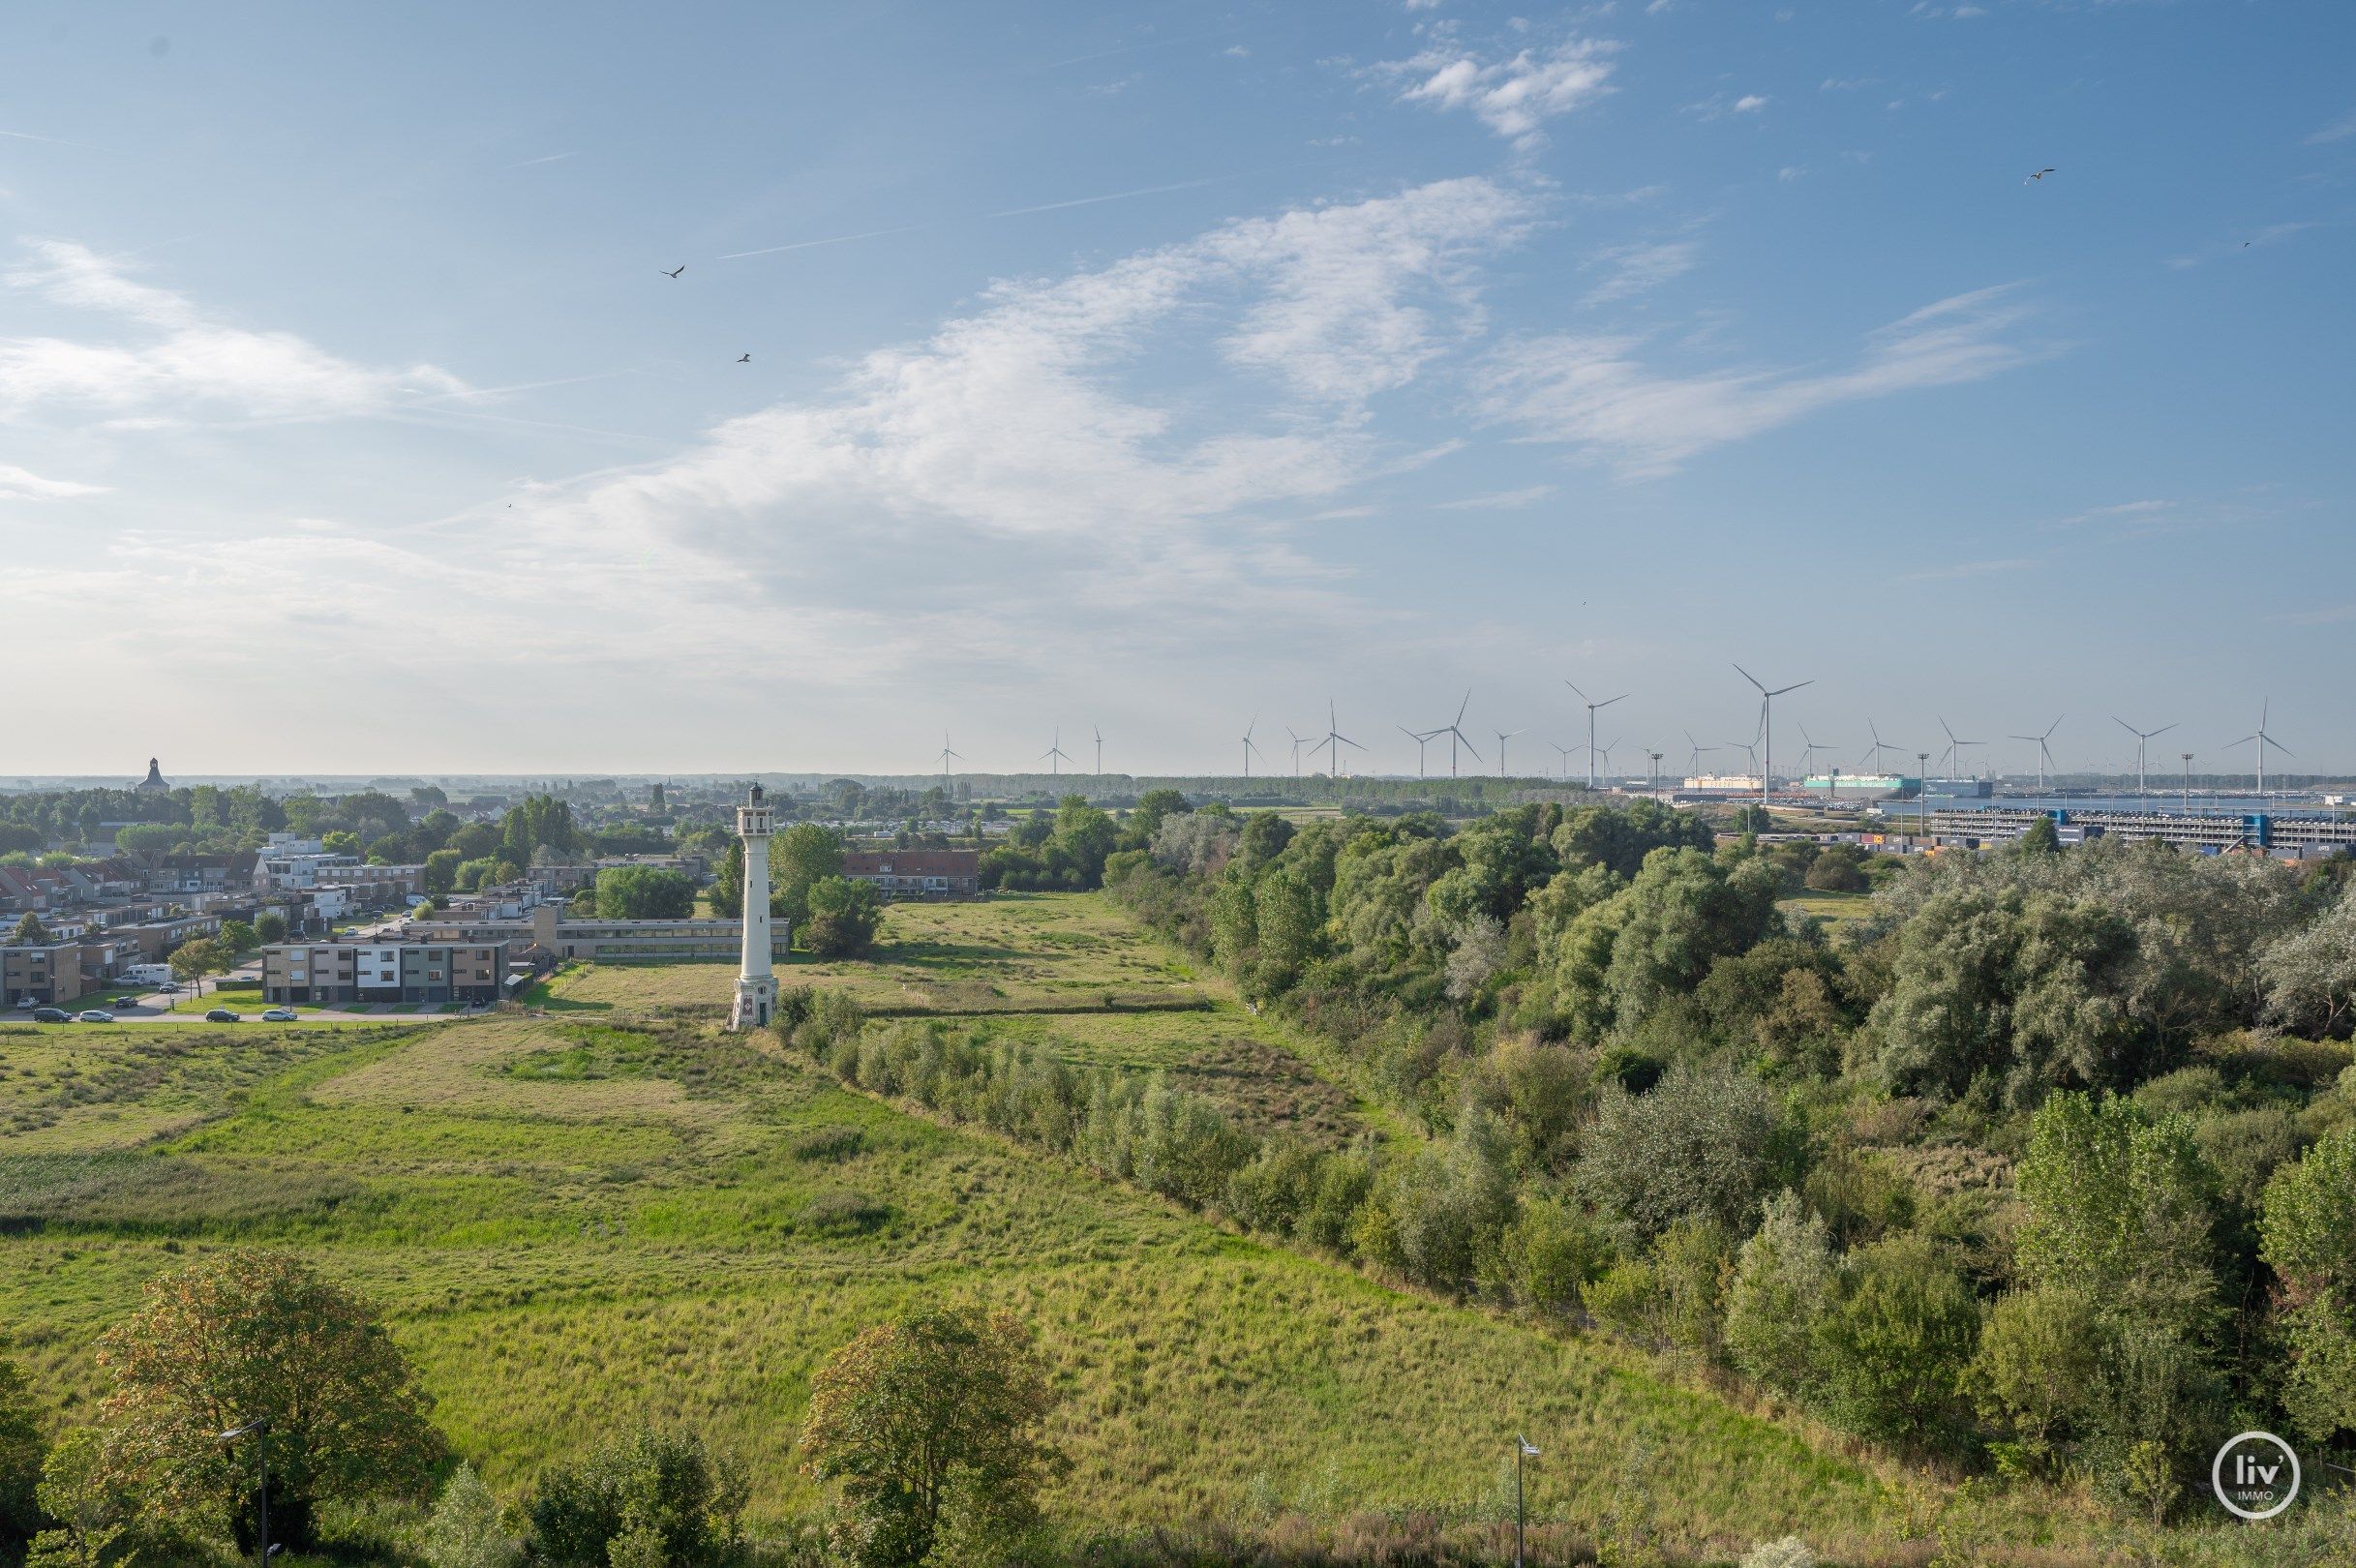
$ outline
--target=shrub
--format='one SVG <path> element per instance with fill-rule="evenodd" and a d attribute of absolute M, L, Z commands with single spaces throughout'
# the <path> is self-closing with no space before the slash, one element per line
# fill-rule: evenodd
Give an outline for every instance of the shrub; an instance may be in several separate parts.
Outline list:
<path fill-rule="evenodd" d="M 1973 1353 L 1979 1321 L 1978 1308 L 1966 1284 L 1926 1237 L 1909 1234 L 1888 1239 L 1852 1256 L 1845 1294 L 1818 1323 L 1813 1340 L 1828 1412 L 1840 1424 L 1864 1436 L 1885 1440 L 1910 1439 L 1928 1449 L 1949 1445 L 1959 1428 L 1958 1374 Z"/>
<path fill-rule="evenodd" d="M 559 1568 L 610 1568 L 618 1543 L 625 1553 L 645 1553 L 650 1535 L 669 1568 L 708 1568 L 727 1562 L 741 1545 L 739 1524 L 747 1488 L 740 1466 L 710 1449 L 698 1434 L 642 1430 L 608 1441 L 585 1461 L 545 1472 L 529 1503 L 532 1558 Z"/>
<path fill-rule="evenodd" d="M 1760 1198 L 1776 1172 L 1779 1121 L 1765 1086 L 1737 1071 L 1701 1072 L 1679 1065 L 1647 1094 L 1634 1097 L 1616 1087 L 1606 1089 L 1593 1124 L 1586 1131 L 1576 1173 L 1578 1184 L 1608 1219 L 1641 1236 L 1653 1236 L 1686 1216 L 1707 1216 L 1737 1234 L 1750 1230 Z"/>
<path fill-rule="evenodd" d="M 462 1463 L 446 1482 L 426 1525 L 423 1554 L 430 1568 L 510 1568 L 522 1555 L 522 1544 L 503 1530 L 495 1497 L 470 1465 Z"/>

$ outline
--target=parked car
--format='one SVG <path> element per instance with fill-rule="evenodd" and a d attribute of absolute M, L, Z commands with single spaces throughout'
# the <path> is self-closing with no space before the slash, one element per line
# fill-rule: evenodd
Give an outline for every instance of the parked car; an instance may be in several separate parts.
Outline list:
<path fill-rule="evenodd" d="M 231 1010 L 217 1008 L 208 1010 L 204 1016 L 204 1021 L 232 1023 L 242 1021 L 241 1014 Z"/>
<path fill-rule="evenodd" d="M 161 993 L 175 993 L 183 989 L 177 980 L 166 980 L 158 983 L 156 989 Z"/>
<path fill-rule="evenodd" d="M 76 1015 L 77 1021 L 92 1023 L 109 1023 L 116 1021 L 113 1013 L 101 1009 L 89 1009 L 81 1011 Z"/>
<path fill-rule="evenodd" d="M 36 1007 L 32 1015 L 34 1022 L 64 1023 L 73 1021 L 73 1015 L 64 1010 L 53 1007 Z"/>
<path fill-rule="evenodd" d="M 111 1007 L 122 1009 L 136 1008 L 138 1004 L 136 997 L 132 995 L 121 995 L 112 999 Z"/>
<path fill-rule="evenodd" d="M 279 1007 L 266 1010 L 260 1016 L 263 1021 L 285 1022 L 297 1021 L 296 1011 L 289 1008 Z"/>
<path fill-rule="evenodd" d="M 31 1010 L 40 1005 L 29 995 L 18 999 L 15 1005 L 15 1010 Z"/>

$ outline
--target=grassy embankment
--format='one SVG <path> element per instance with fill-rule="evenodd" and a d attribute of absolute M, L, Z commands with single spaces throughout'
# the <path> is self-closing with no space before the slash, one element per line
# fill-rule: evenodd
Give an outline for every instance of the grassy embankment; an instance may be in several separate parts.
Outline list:
<path fill-rule="evenodd" d="M 237 1243 L 292 1247 L 378 1300 L 438 1398 L 437 1422 L 502 1491 L 631 1420 L 693 1423 L 750 1462 L 755 1518 L 773 1521 L 815 1502 L 790 1452 L 813 1367 L 857 1330 L 922 1299 L 963 1299 L 1014 1309 L 1037 1327 L 1066 1399 L 1056 1432 L 1076 1462 L 1050 1501 L 1060 1518 L 1117 1524 L 1383 1509 L 1476 1510 L 1496 1497 L 1503 1443 L 1523 1429 L 1547 1452 L 1529 1477 L 1534 1514 L 1590 1523 L 1640 1510 L 1675 1537 L 1726 1549 L 1796 1529 L 1854 1561 L 1892 1558 L 1943 1489 L 1823 1447 L 1699 1390 L 1670 1386 L 1613 1349 L 1383 1288 L 1340 1266 L 1271 1248 L 986 1135 L 948 1130 L 848 1092 L 768 1043 L 716 1031 L 726 966 L 577 970 L 556 982 L 546 1017 L 246 1031 L 147 1025 L 0 1032 L 0 1218 L 13 1266 L 0 1274 L 0 1318 L 62 1424 L 85 1418 L 101 1387 L 89 1347 L 136 1305 L 141 1281 L 207 1247 Z M 1272 1021 L 1251 1015 L 1093 896 L 1045 896 L 892 911 L 878 963 L 792 965 L 787 980 L 850 987 L 874 1007 L 990 1013 L 990 1024 L 1082 1059 L 1166 1069 L 1253 1117 L 1343 1136 L 1361 1125 L 1348 1098 L 1316 1079 Z"/>

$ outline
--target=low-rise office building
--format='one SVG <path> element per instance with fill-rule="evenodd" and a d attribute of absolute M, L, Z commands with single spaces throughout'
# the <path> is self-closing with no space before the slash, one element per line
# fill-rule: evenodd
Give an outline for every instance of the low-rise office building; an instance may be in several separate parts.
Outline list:
<path fill-rule="evenodd" d="M 843 876 L 875 885 L 885 901 L 941 901 L 980 897 L 979 874 L 980 851 L 971 849 L 898 849 L 880 851 L 846 851 L 843 859 Z"/>
<path fill-rule="evenodd" d="M 515 942 L 511 939 L 480 941 L 444 941 L 406 934 L 400 936 L 272 945 L 263 950 L 264 1000 L 278 1005 L 301 1005 L 492 1003 L 499 999 Z"/>
<path fill-rule="evenodd" d="M 547 901 L 531 907 L 523 919 L 422 919 L 404 922 L 404 936 L 452 941 L 511 941 L 535 949 L 555 959 L 589 959 L 613 963 L 705 962 L 733 961 L 740 956 L 743 931 L 740 920 L 700 919 L 620 920 L 565 919 L 563 905 Z M 772 959 L 783 962 L 790 951 L 789 922 L 779 919 L 771 924 Z"/>

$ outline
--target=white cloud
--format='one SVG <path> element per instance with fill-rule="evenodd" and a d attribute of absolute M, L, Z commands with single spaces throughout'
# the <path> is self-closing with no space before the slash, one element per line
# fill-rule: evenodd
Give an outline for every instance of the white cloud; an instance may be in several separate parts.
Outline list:
<path fill-rule="evenodd" d="M 1555 493 L 1556 487 L 1550 484 L 1540 484 L 1514 490 L 1481 495 L 1436 503 L 1437 510 L 1495 510 L 1515 509 L 1532 504 Z"/>
<path fill-rule="evenodd" d="M 1872 335 L 1856 363 L 1840 370 L 1730 369 L 1681 375 L 1649 367 L 1635 357 L 1641 338 L 1563 335 L 1529 340 L 1498 352 L 1480 375 L 1479 412 L 1490 421 L 1522 429 L 1524 439 L 1564 444 L 1612 463 L 1629 476 L 1658 475 L 1708 448 L 1755 436 L 1838 405 L 1909 390 L 1978 380 L 2026 361 L 2030 354 L 2006 337 L 2028 314 L 2007 287 L 1996 287 L 1951 297 L 1921 309 Z"/>
<path fill-rule="evenodd" d="M 1684 111 L 1696 115 L 1704 121 L 1713 121 L 1737 114 L 1753 114 L 1764 110 L 1769 101 L 1767 96 L 1755 94 L 1746 94 L 1731 99 L 1720 93 L 1707 100 L 1685 106 Z"/>
<path fill-rule="evenodd" d="M 2305 144 L 2315 145 L 2328 144 L 2356 136 L 2356 112 L 2352 112 L 2341 119 L 2316 131 L 2304 138 Z"/>
<path fill-rule="evenodd" d="M 1616 42 L 1588 39 L 1569 41 L 1548 51 L 1523 50 L 1506 59 L 1492 62 L 1449 45 L 1428 49 L 1408 59 L 1375 64 L 1369 74 L 1398 86 L 1400 101 L 1431 104 L 1444 110 L 1467 109 L 1498 136 L 1528 151 L 1543 142 L 1542 123 L 1586 106 L 1609 91 Z"/>
<path fill-rule="evenodd" d="M 1764 109 L 1769 101 L 1765 95 L 1747 94 L 1737 99 L 1732 106 L 1733 112 L 1754 112 Z"/>
<path fill-rule="evenodd" d="M 0 336 L 0 411 L 20 415 L 47 406 L 75 407 L 120 414 L 227 413 L 250 417 L 313 417 L 381 412 L 408 397 L 465 391 L 465 382 L 431 365 L 384 371 L 336 357 L 291 333 L 253 330 L 215 318 L 179 294 L 137 281 L 117 263 L 69 241 L 32 243 L 29 260 L 6 274 L 8 286 L 69 308 L 114 317 L 127 329 L 123 341 L 102 343 L 50 336 Z"/>
<path fill-rule="evenodd" d="M 1807 172 L 1805 166 L 1785 166 L 1776 170 L 1778 182 L 1787 183 L 1795 182 L 1804 177 Z"/>
<path fill-rule="evenodd" d="M 106 493 L 108 487 L 45 478 L 18 466 L 0 464 L 0 498 L 22 499 L 51 499 L 70 498 Z"/>
<path fill-rule="evenodd" d="M 1607 248 L 1591 257 L 1583 270 L 1604 270 L 1607 275 L 1583 297 L 1582 303 L 1590 307 L 1627 299 L 1647 291 L 1693 269 L 1698 256 L 1699 246 L 1690 240 L 1660 243 L 1638 243 Z"/>

